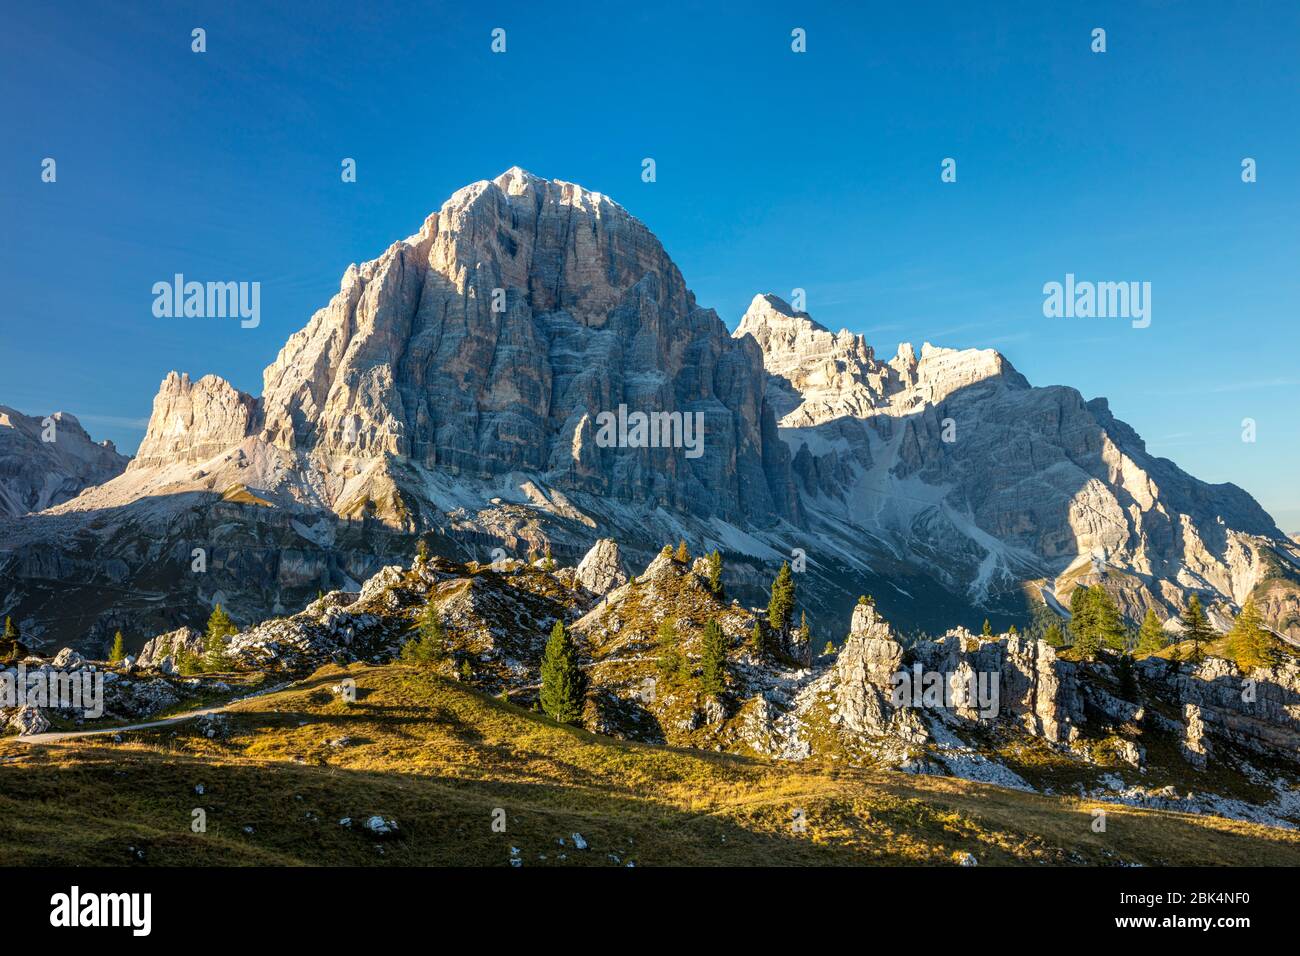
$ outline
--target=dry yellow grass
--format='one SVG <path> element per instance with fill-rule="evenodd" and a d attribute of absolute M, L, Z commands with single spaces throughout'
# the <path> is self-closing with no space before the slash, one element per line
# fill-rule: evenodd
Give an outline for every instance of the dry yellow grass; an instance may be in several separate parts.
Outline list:
<path fill-rule="evenodd" d="M 1249 824 L 1022 793 L 955 779 L 762 760 L 617 741 L 566 727 L 441 678 L 400 665 L 326 667 L 298 686 L 235 706 L 217 738 L 207 739 L 196 722 L 150 731 L 30 748 L 10 740 L 0 744 L 0 863 L 8 864 L 288 864 L 507 865 L 513 854 L 527 865 L 951 864 L 968 852 L 982 864 L 1300 864 L 1300 835 Z M 358 825 L 373 813 L 399 821 L 400 837 L 378 841 Z M 328 690 L 344 675 L 357 680 L 358 700 L 348 705 Z M 192 811 L 200 807 L 207 814 L 207 833 L 191 832 Z M 1107 809 L 1106 833 L 1093 832 L 1092 808 Z M 589 843 L 585 852 L 572 846 L 575 831 Z M 493 828 L 504 814 L 505 832 Z"/>

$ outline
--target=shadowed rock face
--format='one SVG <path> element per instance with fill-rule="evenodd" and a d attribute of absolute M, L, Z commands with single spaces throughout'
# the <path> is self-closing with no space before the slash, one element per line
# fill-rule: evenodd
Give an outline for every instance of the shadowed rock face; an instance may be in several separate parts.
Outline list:
<path fill-rule="evenodd" d="M 0 406 L 0 517 L 36 512 L 71 499 L 87 487 L 105 482 L 119 474 L 127 467 L 128 457 L 118 454 L 112 442 L 94 443 L 74 416 L 61 412 L 49 416 L 50 426 L 45 426 L 43 417 L 28 416 L 5 406 Z"/>

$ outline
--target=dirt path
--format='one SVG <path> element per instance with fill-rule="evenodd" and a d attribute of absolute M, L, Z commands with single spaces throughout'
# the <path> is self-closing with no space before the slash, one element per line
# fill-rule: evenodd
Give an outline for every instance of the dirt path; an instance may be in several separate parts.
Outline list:
<path fill-rule="evenodd" d="M 167 726 L 203 716 L 224 712 L 240 703 L 283 690 L 294 682 L 288 682 L 214 706 L 181 713 L 167 718 L 127 725 L 122 725 L 90 730 L 64 731 L 50 731 L 27 736 L 21 735 L 13 739 L 17 742 L 27 744 L 50 744 L 71 739 L 121 733 Z"/>

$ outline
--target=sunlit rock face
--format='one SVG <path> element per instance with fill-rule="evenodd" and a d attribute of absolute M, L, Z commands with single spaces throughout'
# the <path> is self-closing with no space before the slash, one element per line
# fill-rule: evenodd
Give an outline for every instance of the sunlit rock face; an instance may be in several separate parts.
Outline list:
<path fill-rule="evenodd" d="M 87 487 L 107 481 L 124 471 L 129 459 L 119 454 L 111 441 L 94 442 L 74 416 L 59 411 L 49 416 L 29 416 L 0 404 L 0 516 L 16 516 L 39 511 L 71 499 Z"/>
<path fill-rule="evenodd" d="M 793 456 L 793 468 L 807 511 L 812 500 L 843 524 L 891 541 L 980 603 L 1038 577 L 1070 587 L 1079 576 L 1115 588 L 1125 610 L 1138 618 L 1148 605 L 1167 613 L 1198 589 L 1238 603 L 1263 579 L 1271 553 L 1296 551 L 1254 499 L 1235 485 L 1208 485 L 1149 453 L 1137 432 L 1113 416 L 1104 397 L 1086 402 L 1077 390 L 1064 386 L 1034 387 L 996 350 L 950 350 L 925 344 L 919 355 L 906 343 L 889 362 L 880 362 L 862 337 L 846 331 L 832 333 L 773 295 L 757 295 L 734 334 L 752 339 L 763 351 L 768 397 Z"/>
<path fill-rule="evenodd" d="M 459 191 L 412 237 L 389 248 L 379 259 L 348 270 L 336 297 L 290 340 L 264 375 L 262 437 L 280 447 L 346 457 L 391 454 L 458 475 L 482 478 L 518 471 L 540 473 L 553 485 L 635 502 L 654 501 L 683 511 L 763 522 L 798 515 L 786 454 L 763 402 L 761 357 L 754 345 L 732 339 L 714 312 L 699 308 L 676 267 L 646 227 L 608 198 L 569 183 L 543 180 L 517 168 Z M 703 415 L 703 454 L 689 459 L 680 448 L 603 448 L 597 440 L 597 416 L 624 405 L 633 410 Z"/>

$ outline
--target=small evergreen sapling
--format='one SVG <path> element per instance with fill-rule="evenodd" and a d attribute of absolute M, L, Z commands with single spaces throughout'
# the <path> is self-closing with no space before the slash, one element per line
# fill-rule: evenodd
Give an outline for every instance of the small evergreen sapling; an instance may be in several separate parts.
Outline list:
<path fill-rule="evenodd" d="M 711 618 L 706 624 L 703 632 L 702 651 L 701 691 L 706 695 L 718 696 L 724 691 L 726 676 L 726 655 L 727 645 L 725 637 L 717 620 Z"/>
<path fill-rule="evenodd" d="M 770 597 L 768 608 L 768 623 L 773 632 L 783 637 L 789 633 L 795 604 L 795 587 L 789 562 L 783 562 L 779 571 L 771 586 Z"/>
<path fill-rule="evenodd" d="M 1136 651 L 1137 655 L 1146 656 L 1156 653 L 1165 647 L 1165 632 L 1154 608 L 1148 608 L 1138 632 Z"/>
<path fill-rule="evenodd" d="M 541 667 L 542 685 L 539 700 L 542 710 L 555 721 L 566 724 L 577 724 L 581 719 L 585 689 L 585 678 L 579 667 L 576 647 L 562 621 L 557 620 L 553 627 L 545 649 Z"/>
<path fill-rule="evenodd" d="M 723 567 L 722 558 L 719 551 L 715 549 L 708 555 L 707 564 L 707 579 L 710 592 L 716 597 L 722 598 L 723 590 L 721 578 Z"/>
<path fill-rule="evenodd" d="M 1181 617 L 1183 628 L 1182 640 L 1192 642 L 1192 648 L 1188 656 L 1189 663 L 1199 663 L 1204 657 L 1204 652 L 1201 645 L 1209 641 L 1213 635 L 1197 595 L 1192 595 Z"/>

